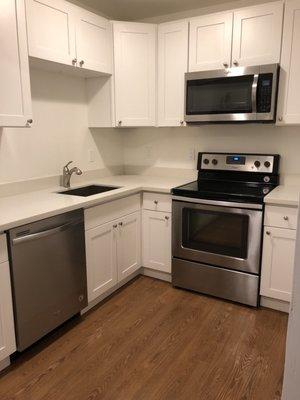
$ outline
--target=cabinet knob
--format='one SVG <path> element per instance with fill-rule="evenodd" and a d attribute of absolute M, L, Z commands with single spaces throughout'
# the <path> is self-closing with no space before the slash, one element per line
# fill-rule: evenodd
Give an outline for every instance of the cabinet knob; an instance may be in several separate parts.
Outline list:
<path fill-rule="evenodd" d="M 113 227 L 115 230 L 117 228 L 117 224 L 114 224 Z"/>
<path fill-rule="evenodd" d="M 154 204 L 157 205 L 158 203 L 158 201 L 156 200 L 154 200 Z"/>
<path fill-rule="evenodd" d="M 229 66 L 230 65 L 226 62 L 223 63 L 224 68 L 228 68 Z"/>
<path fill-rule="evenodd" d="M 233 65 L 238 66 L 239 64 L 237 60 L 234 60 L 233 63 Z"/>
<path fill-rule="evenodd" d="M 182 119 L 180 122 L 181 127 L 182 126 L 184 125 L 184 121 Z"/>
<path fill-rule="evenodd" d="M 122 125 L 122 121 L 120 119 L 118 122 L 118 126 L 121 126 Z"/>
<path fill-rule="evenodd" d="M 284 216 L 283 218 L 286 222 L 287 220 L 288 222 L 289 218 L 288 216 Z"/>
<path fill-rule="evenodd" d="M 84 61 L 82 59 L 79 64 L 80 64 L 81 68 L 84 64 Z"/>
<path fill-rule="evenodd" d="M 72 64 L 75 65 L 76 65 L 77 61 L 77 58 L 75 58 L 72 60 Z"/>
<path fill-rule="evenodd" d="M 270 231 L 266 231 L 266 235 L 270 236 L 271 234 L 271 232 Z"/>
<path fill-rule="evenodd" d="M 283 117 L 279 117 L 278 120 L 278 121 L 282 122 L 283 121 Z"/>
<path fill-rule="evenodd" d="M 169 221 L 167 220 L 169 220 L 169 216 L 165 216 L 165 220 Z"/>
<path fill-rule="evenodd" d="M 33 123 L 33 119 L 28 119 L 27 121 L 27 125 L 31 125 Z"/>
<path fill-rule="evenodd" d="M 119 222 L 119 226 L 123 227 L 121 226 L 123 226 L 123 222 Z"/>

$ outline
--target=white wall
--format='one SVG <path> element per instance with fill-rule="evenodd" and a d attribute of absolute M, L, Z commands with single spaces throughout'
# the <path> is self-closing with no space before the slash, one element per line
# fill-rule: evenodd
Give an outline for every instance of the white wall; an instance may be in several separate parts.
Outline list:
<path fill-rule="evenodd" d="M 31 178 L 43 177 L 61 174 L 62 167 L 71 159 L 83 170 L 93 170 L 122 164 L 123 160 L 121 132 L 111 129 L 99 129 L 90 131 L 88 128 L 85 83 L 84 79 L 63 74 L 31 69 L 31 80 L 34 123 L 31 129 L 21 128 L 14 129 L 8 128 L 0 130 L 0 183 L 24 180 Z M 95 162 L 89 163 L 89 150 L 94 152 Z"/>
<path fill-rule="evenodd" d="M 282 156 L 281 172 L 285 174 L 300 174 L 300 127 L 280 127 L 255 124 L 257 125 L 213 125 L 179 128 L 162 128 L 132 129 L 124 131 L 123 141 L 124 151 L 124 161 L 126 166 L 136 166 L 145 169 L 155 167 L 192 169 L 196 167 L 196 160 L 191 160 L 192 152 L 205 151 L 259 152 L 278 153 Z"/>

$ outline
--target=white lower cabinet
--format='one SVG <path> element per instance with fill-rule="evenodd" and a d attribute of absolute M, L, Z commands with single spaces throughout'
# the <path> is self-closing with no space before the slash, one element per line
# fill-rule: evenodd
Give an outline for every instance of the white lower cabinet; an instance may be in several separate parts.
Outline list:
<path fill-rule="evenodd" d="M 171 273 L 171 213 L 146 210 L 143 210 L 143 267 L 149 268 L 167 273 Z"/>
<path fill-rule="evenodd" d="M 294 260 L 296 234 L 296 230 L 273 227 L 266 226 L 264 230 L 263 255 L 262 262 L 261 287 L 260 294 L 267 297 L 288 302 L 290 302 L 291 298 L 293 278 Z"/>
<path fill-rule="evenodd" d="M 9 265 L 7 252 L 6 241 L 5 235 L 1 235 L 0 238 L 0 362 L 10 356 L 16 349 L 14 322 L 13 313 L 12 296 Z"/>

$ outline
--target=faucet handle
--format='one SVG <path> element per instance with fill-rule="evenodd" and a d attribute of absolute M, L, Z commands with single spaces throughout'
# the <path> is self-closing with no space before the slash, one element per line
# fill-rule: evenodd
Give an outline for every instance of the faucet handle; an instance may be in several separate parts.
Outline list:
<path fill-rule="evenodd" d="M 73 163 L 73 161 L 69 161 L 64 167 L 64 169 L 68 171 L 70 169 L 68 168 L 71 163 Z"/>

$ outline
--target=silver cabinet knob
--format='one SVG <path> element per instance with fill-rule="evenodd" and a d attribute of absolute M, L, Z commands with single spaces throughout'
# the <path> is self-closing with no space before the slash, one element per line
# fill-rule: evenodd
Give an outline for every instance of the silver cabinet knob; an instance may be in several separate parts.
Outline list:
<path fill-rule="evenodd" d="M 75 65 L 76 65 L 77 61 L 77 58 L 75 58 L 72 60 L 72 64 Z"/>
<path fill-rule="evenodd" d="M 113 227 L 115 230 L 117 228 L 117 224 L 114 224 Z"/>
<path fill-rule="evenodd" d="M 79 64 L 80 64 L 81 68 L 84 64 L 84 61 L 82 59 Z"/>
<path fill-rule="evenodd" d="M 170 217 L 169 216 L 165 216 L 165 220 L 167 220 L 168 221 Z"/>
<path fill-rule="evenodd" d="M 226 62 L 223 63 L 224 68 L 228 68 L 229 66 L 230 65 Z"/>
<path fill-rule="evenodd" d="M 279 117 L 278 120 L 278 121 L 282 122 L 283 121 L 283 117 Z"/>
<path fill-rule="evenodd" d="M 182 126 L 184 125 L 184 121 L 182 119 L 180 122 L 181 127 Z"/>
<path fill-rule="evenodd" d="M 266 231 L 266 235 L 270 236 L 271 234 L 271 232 L 270 231 Z"/>
<path fill-rule="evenodd" d="M 123 222 L 119 222 L 119 224 L 118 225 L 122 227 L 123 226 Z"/>
<path fill-rule="evenodd" d="M 238 66 L 239 64 L 237 60 L 234 60 L 233 63 L 233 65 Z"/>
<path fill-rule="evenodd" d="M 33 119 L 28 119 L 26 123 L 27 125 L 31 125 L 33 123 Z"/>
<path fill-rule="evenodd" d="M 284 216 L 283 218 L 286 222 L 287 220 L 288 222 L 289 218 L 288 216 Z"/>
<path fill-rule="evenodd" d="M 122 125 L 122 121 L 120 119 L 118 122 L 118 126 L 121 126 Z"/>
<path fill-rule="evenodd" d="M 158 201 L 156 200 L 154 200 L 154 204 L 157 205 L 158 203 Z"/>

